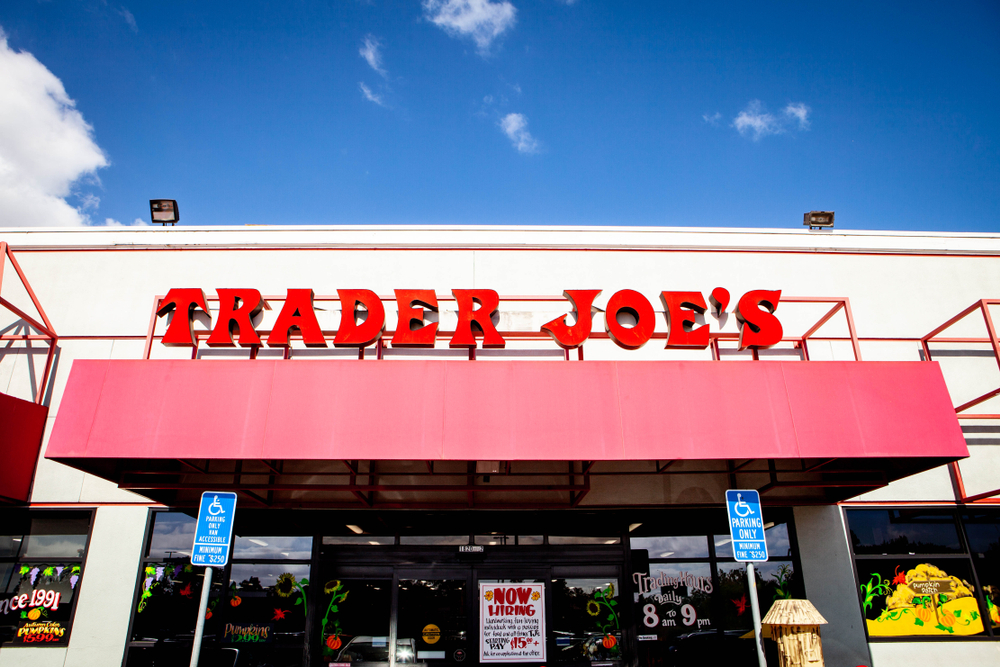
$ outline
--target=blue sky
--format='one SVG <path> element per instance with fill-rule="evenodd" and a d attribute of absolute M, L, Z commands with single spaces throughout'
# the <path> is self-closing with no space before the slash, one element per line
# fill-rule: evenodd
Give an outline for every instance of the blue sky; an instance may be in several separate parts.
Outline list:
<path fill-rule="evenodd" d="M 929 3 L 694 3 L 531 0 L 329 0 L 325 2 L 133 2 L 5 0 L 0 9 L 6 59 L 26 65 L 22 85 L 44 87 L 23 97 L 49 109 L 5 102 L 0 85 L 0 156 L 21 180 L 0 184 L 0 224 L 21 224 L 59 198 L 65 223 L 147 220 L 149 198 L 177 198 L 184 224 L 571 224 L 800 227 L 803 211 L 835 209 L 838 228 L 1000 232 L 1000 4 L 995 2 Z M 57 129 L 69 121 L 65 146 L 52 146 L 48 117 Z M 67 99 L 58 99 L 44 69 L 61 82 Z M 55 176 L 37 162 L 69 165 Z M 50 200 L 16 200 L 25 191 Z"/>

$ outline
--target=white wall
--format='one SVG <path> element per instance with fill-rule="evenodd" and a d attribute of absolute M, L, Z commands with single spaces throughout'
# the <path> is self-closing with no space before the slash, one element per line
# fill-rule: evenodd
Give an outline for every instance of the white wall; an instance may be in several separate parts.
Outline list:
<path fill-rule="evenodd" d="M 604 289 L 595 305 L 603 307 L 614 292 L 625 287 L 643 292 L 657 310 L 657 332 L 667 330 L 658 296 L 661 290 L 695 290 L 707 295 L 717 286 L 727 287 L 735 300 L 748 289 L 781 289 L 784 296 L 849 297 L 860 337 L 882 338 L 861 343 L 865 360 L 919 360 L 922 351 L 916 342 L 884 339 L 920 337 L 982 297 L 1000 297 L 1000 235 L 765 230 L 437 227 L 250 228 L 139 230 L 3 230 L 0 239 L 10 242 L 62 341 L 53 382 L 50 427 L 74 358 L 140 358 L 154 297 L 173 287 L 202 287 L 211 298 L 218 287 L 253 287 L 265 294 L 282 294 L 290 287 L 312 287 L 317 294 L 334 294 L 337 288 L 367 288 L 384 295 L 396 288 L 424 288 L 448 295 L 453 288 L 493 288 L 503 295 L 559 296 L 565 288 Z M 99 513 L 70 649 L 31 649 L 33 665 L 65 665 L 118 664 L 124 640 L 146 509 L 133 507 L 102 507 Z M 870 665 L 840 508 L 802 507 L 795 510 L 805 585 L 810 598 L 832 623 L 822 631 L 828 665 Z M 128 503 L 141 499 L 104 482 L 44 459 L 39 462 L 32 498 L 34 502 Z M 955 404 L 1000 385 L 1000 372 L 982 345 L 935 346 Z M 874 665 L 947 664 L 956 655 L 969 665 L 997 661 L 997 643 L 872 644 Z M 1000 428 L 992 422 L 965 425 L 973 457 L 961 464 L 970 494 L 998 487 Z M 904 500 L 955 501 L 948 470 L 939 468 L 860 497 L 887 503 Z M 658 340 L 633 353 L 596 339 L 585 346 L 586 359 L 649 359 L 710 358 L 708 351 L 666 351 Z M 565 302 L 501 303 L 502 325 L 530 331 L 567 310 Z M 0 352 L 0 391 L 29 397 L 34 388 L 26 354 Z M 826 306 L 785 303 L 778 310 L 787 335 L 799 333 L 822 315 Z M 812 359 L 853 359 L 849 343 L 817 341 L 809 345 Z M 950 333 L 957 336 L 986 336 L 981 317 L 976 314 Z M 557 347 L 544 340 L 510 344 L 510 349 L 540 350 L 539 359 Z M 705 317 L 715 330 L 736 331 L 735 317 Z M 0 650 L 0 665 L 21 664 L 27 654 Z M 839 315 L 821 331 L 829 335 L 847 334 Z M 98 588 L 112 617 L 96 615 Z M 1000 413 L 1000 396 L 976 410 Z M 186 355 L 156 345 L 153 357 Z M 440 319 L 447 328 L 452 305 L 444 302 Z M 8 297 L 31 313 L 22 293 Z M 333 324 L 340 318 L 335 309 L 321 315 Z M 9 295 L 12 272 L 5 271 L 4 295 Z M 37 375 L 40 357 L 33 354 L 31 366 Z M 389 307 L 387 326 L 394 327 L 395 315 Z M 604 329 L 598 313 L 594 330 Z M 443 340 L 435 353 L 446 354 Z"/>

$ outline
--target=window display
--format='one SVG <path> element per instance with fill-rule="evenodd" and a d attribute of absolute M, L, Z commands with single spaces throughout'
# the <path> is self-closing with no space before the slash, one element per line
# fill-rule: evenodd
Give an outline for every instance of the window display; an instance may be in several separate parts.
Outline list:
<path fill-rule="evenodd" d="M 91 517 L 91 513 L 31 512 L 15 511 L 0 513 L 5 535 L 0 536 L 0 644 L 7 646 L 64 646 L 69 643 L 75 600 L 80 587 Z"/>
<path fill-rule="evenodd" d="M 996 513 L 988 510 L 959 516 L 952 509 L 917 508 L 847 510 L 846 514 L 854 556 L 860 604 L 869 638 L 922 637 L 944 638 L 988 636 L 1000 620 L 996 611 L 996 558 L 1000 544 Z"/>

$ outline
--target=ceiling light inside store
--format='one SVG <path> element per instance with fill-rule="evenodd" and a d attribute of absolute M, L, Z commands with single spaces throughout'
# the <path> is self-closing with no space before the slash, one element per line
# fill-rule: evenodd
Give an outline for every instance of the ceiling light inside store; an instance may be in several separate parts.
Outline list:
<path fill-rule="evenodd" d="M 357 534 L 361 534 L 364 532 L 362 528 L 356 525 L 348 524 L 345 526 L 354 533 Z"/>
<path fill-rule="evenodd" d="M 258 539 L 248 538 L 248 541 L 255 544 L 259 546 L 266 547 L 268 546 L 268 543 L 264 541 Z"/>
<path fill-rule="evenodd" d="M 674 554 L 676 552 L 670 551 L 666 552 L 663 552 L 657 557 L 661 558 L 665 558 L 670 556 Z"/>
<path fill-rule="evenodd" d="M 618 543 L 618 540 L 616 539 L 605 540 L 604 544 L 609 545 Z"/>
<path fill-rule="evenodd" d="M 629 525 L 629 532 L 631 532 L 642 525 L 642 523 L 634 523 Z"/>

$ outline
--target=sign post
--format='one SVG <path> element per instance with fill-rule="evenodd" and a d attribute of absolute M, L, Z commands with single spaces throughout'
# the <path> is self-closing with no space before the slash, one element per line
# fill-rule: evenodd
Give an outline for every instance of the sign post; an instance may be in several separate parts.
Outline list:
<path fill-rule="evenodd" d="M 199 660 L 212 581 L 213 566 L 224 567 L 229 560 L 237 494 L 228 492 L 204 492 L 201 498 L 191 556 L 192 565 L 205 566 L 205 570 L 191 656 L 190 667 L 197 667 Z"/>
<path fill-rule="evenodd" d="M 747 573 L 757 654 L 760 667 L 767 667 L 764 653 L 761 632 L 761 618 L 757 594 L 753 562 L 766 562 L 768 558 L 759 494 L 756 490 L 726 490 L 726 500 L 731 538 L 735 560 L 747 563 Z"/>

